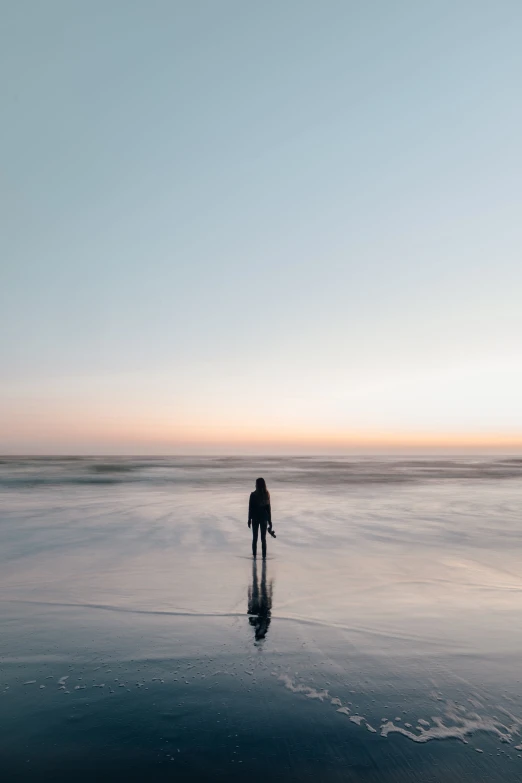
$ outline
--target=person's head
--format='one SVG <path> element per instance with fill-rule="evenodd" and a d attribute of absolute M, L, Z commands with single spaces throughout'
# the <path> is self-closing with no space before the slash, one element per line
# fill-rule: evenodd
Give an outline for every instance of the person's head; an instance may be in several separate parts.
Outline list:
<path fill-rule="evenodd" d="M 270 500 L 270 496 L 264 478 L 256 478 L 256 492 L 260 499 L 262 503 L 267 504 Z"/>

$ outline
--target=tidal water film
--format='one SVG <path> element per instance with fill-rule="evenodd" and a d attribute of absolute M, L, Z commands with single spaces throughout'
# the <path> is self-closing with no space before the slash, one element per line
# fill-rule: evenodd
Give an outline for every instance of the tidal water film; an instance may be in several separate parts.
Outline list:
<path fill-rule="evenodd" d="M 232 458 L 84 459 L 9 459 L 0 464 L 0 613 L 0 763 L 3 781 L 115 781 L 367 781 L 373 783 L 507 783 L 522 780 L 522 459 L 244 459 Z M 252 561 L 247 520 L 248 498 L 257 476 L 264 476 L 270 489 L 276 539 L 269 538 L 267 563 Z"/>

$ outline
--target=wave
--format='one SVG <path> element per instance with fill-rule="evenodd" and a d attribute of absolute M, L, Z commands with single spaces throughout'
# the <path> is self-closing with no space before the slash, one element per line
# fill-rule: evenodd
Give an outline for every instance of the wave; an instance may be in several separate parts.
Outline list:
<path fill-rule="evenodd" d="M 2 604 L 21 604 L 48 608 L 86 610 L 97 610 L 116 613 L 157 616 L 201 619 L 230 618 L 245 618 L 245 611 L 203 611 L 184 609 L 167 609 L 141 608 L 101 603 L 54 601 L 8 598 L 0 599 Z M 378 629 L 370 627 L 324 620 L 297 614 L 273 614 L 270 619 L 275 622 L 292 623 L 328 629 L 348 632 L 352 634 L 405 641 L 432 645 L 436 642 L 432 637 L 396 631 Z M 447 649 L 462 650 L 461 644 L 444 640 L 443 647 Z"/>
<path fill-rule="evenodd" d="M 439 715 L 417 719 L 415 727 L 408 723 L 402 724 L 401 718 L 397 717 L 393 720 L 383 718 L 377 730 L 364 715 L 352 715 L 352 702 L 344 705 L 339 697 L 332 695 L 328 689 L 317 690 L 317 686 L 304 683 L 298 677 L 272 670 L 271 674 L 291 693 L 335 707 L 337 713 L 347 716 L 351 722 L 373 733 L 380 733 L 381 737 L 386 738 L 391 734 L 399 734 L 411 741 L 422 744 L 435 740 L 455 739 L 467 744 L 469 738 L 478 733 L 491 734 L 497 741 L 510 745 L 519 739 L 522 728 L 522 720 L 498 704 L 497 708 L 509 720 L 501 720 L 496 715 L 480 714 L 476 711 L 471 712 L 464 707 L 448 699 Z M 522 750 L 522 745 L 513 745 L 516 751 Z M 480 748 L 474 747 L 480 754 L 484 751 Z M 476 702 L 478 709 L 484 706 Z"/>
<path fill-rule="evenodd" d="M 294 458 L 268 457 L 262 458 L 216 457 L 186 458 L 182 457 L 121 458 L 69 457 L 62 458 L 44 457 L 3 457 L 0 461 L 0 488 L 28 489 L 32 488 L 75 485 L 109 485 L 130 483 L 204 485 L 244 484 L 245 480 L 251 481 L 253 475 L 263 473 L 269 478 L 271 484 L 286 484 L 326 486 L 425 483 L 437 481 L 472 481 L 522 478 L 522 457 L 440 459 L 430 458 L 380 458 L 349 459 L 345 458 Z"/>

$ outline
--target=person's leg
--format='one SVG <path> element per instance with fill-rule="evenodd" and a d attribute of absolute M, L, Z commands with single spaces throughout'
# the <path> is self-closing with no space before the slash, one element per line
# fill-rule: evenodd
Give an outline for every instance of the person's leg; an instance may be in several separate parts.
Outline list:
<path fill-rule="evenodd" d="M 259 522 L 255 521 L 252 521 L 252 533 L 253 537 L 252 542 L 252 552 L 254 557 L 256 557 L 257 547 L 258 534 L 259 528 Z"/>
<path fill-rule="evenodd" d="M 265 521 L 261 521 L 263 522 L 260 522 L 261 533 L 262 553 L 263 558 L 266 558 L 266 542 L 267 526 L 267 522 Z"/>

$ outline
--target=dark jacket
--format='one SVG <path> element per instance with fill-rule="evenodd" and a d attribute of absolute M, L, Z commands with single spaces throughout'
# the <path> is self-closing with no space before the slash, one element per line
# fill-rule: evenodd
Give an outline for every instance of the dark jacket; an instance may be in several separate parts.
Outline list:
<path fill-rule="evenodd" d="M 271 518 L 271 509 L 270 502 L 265 505 L 261 505 L 257 494 L 255 491 L 251 493 L 249 503 L 249 521 L 262 522 L 268 522 L 270 527 L 272 523 Z"/>

